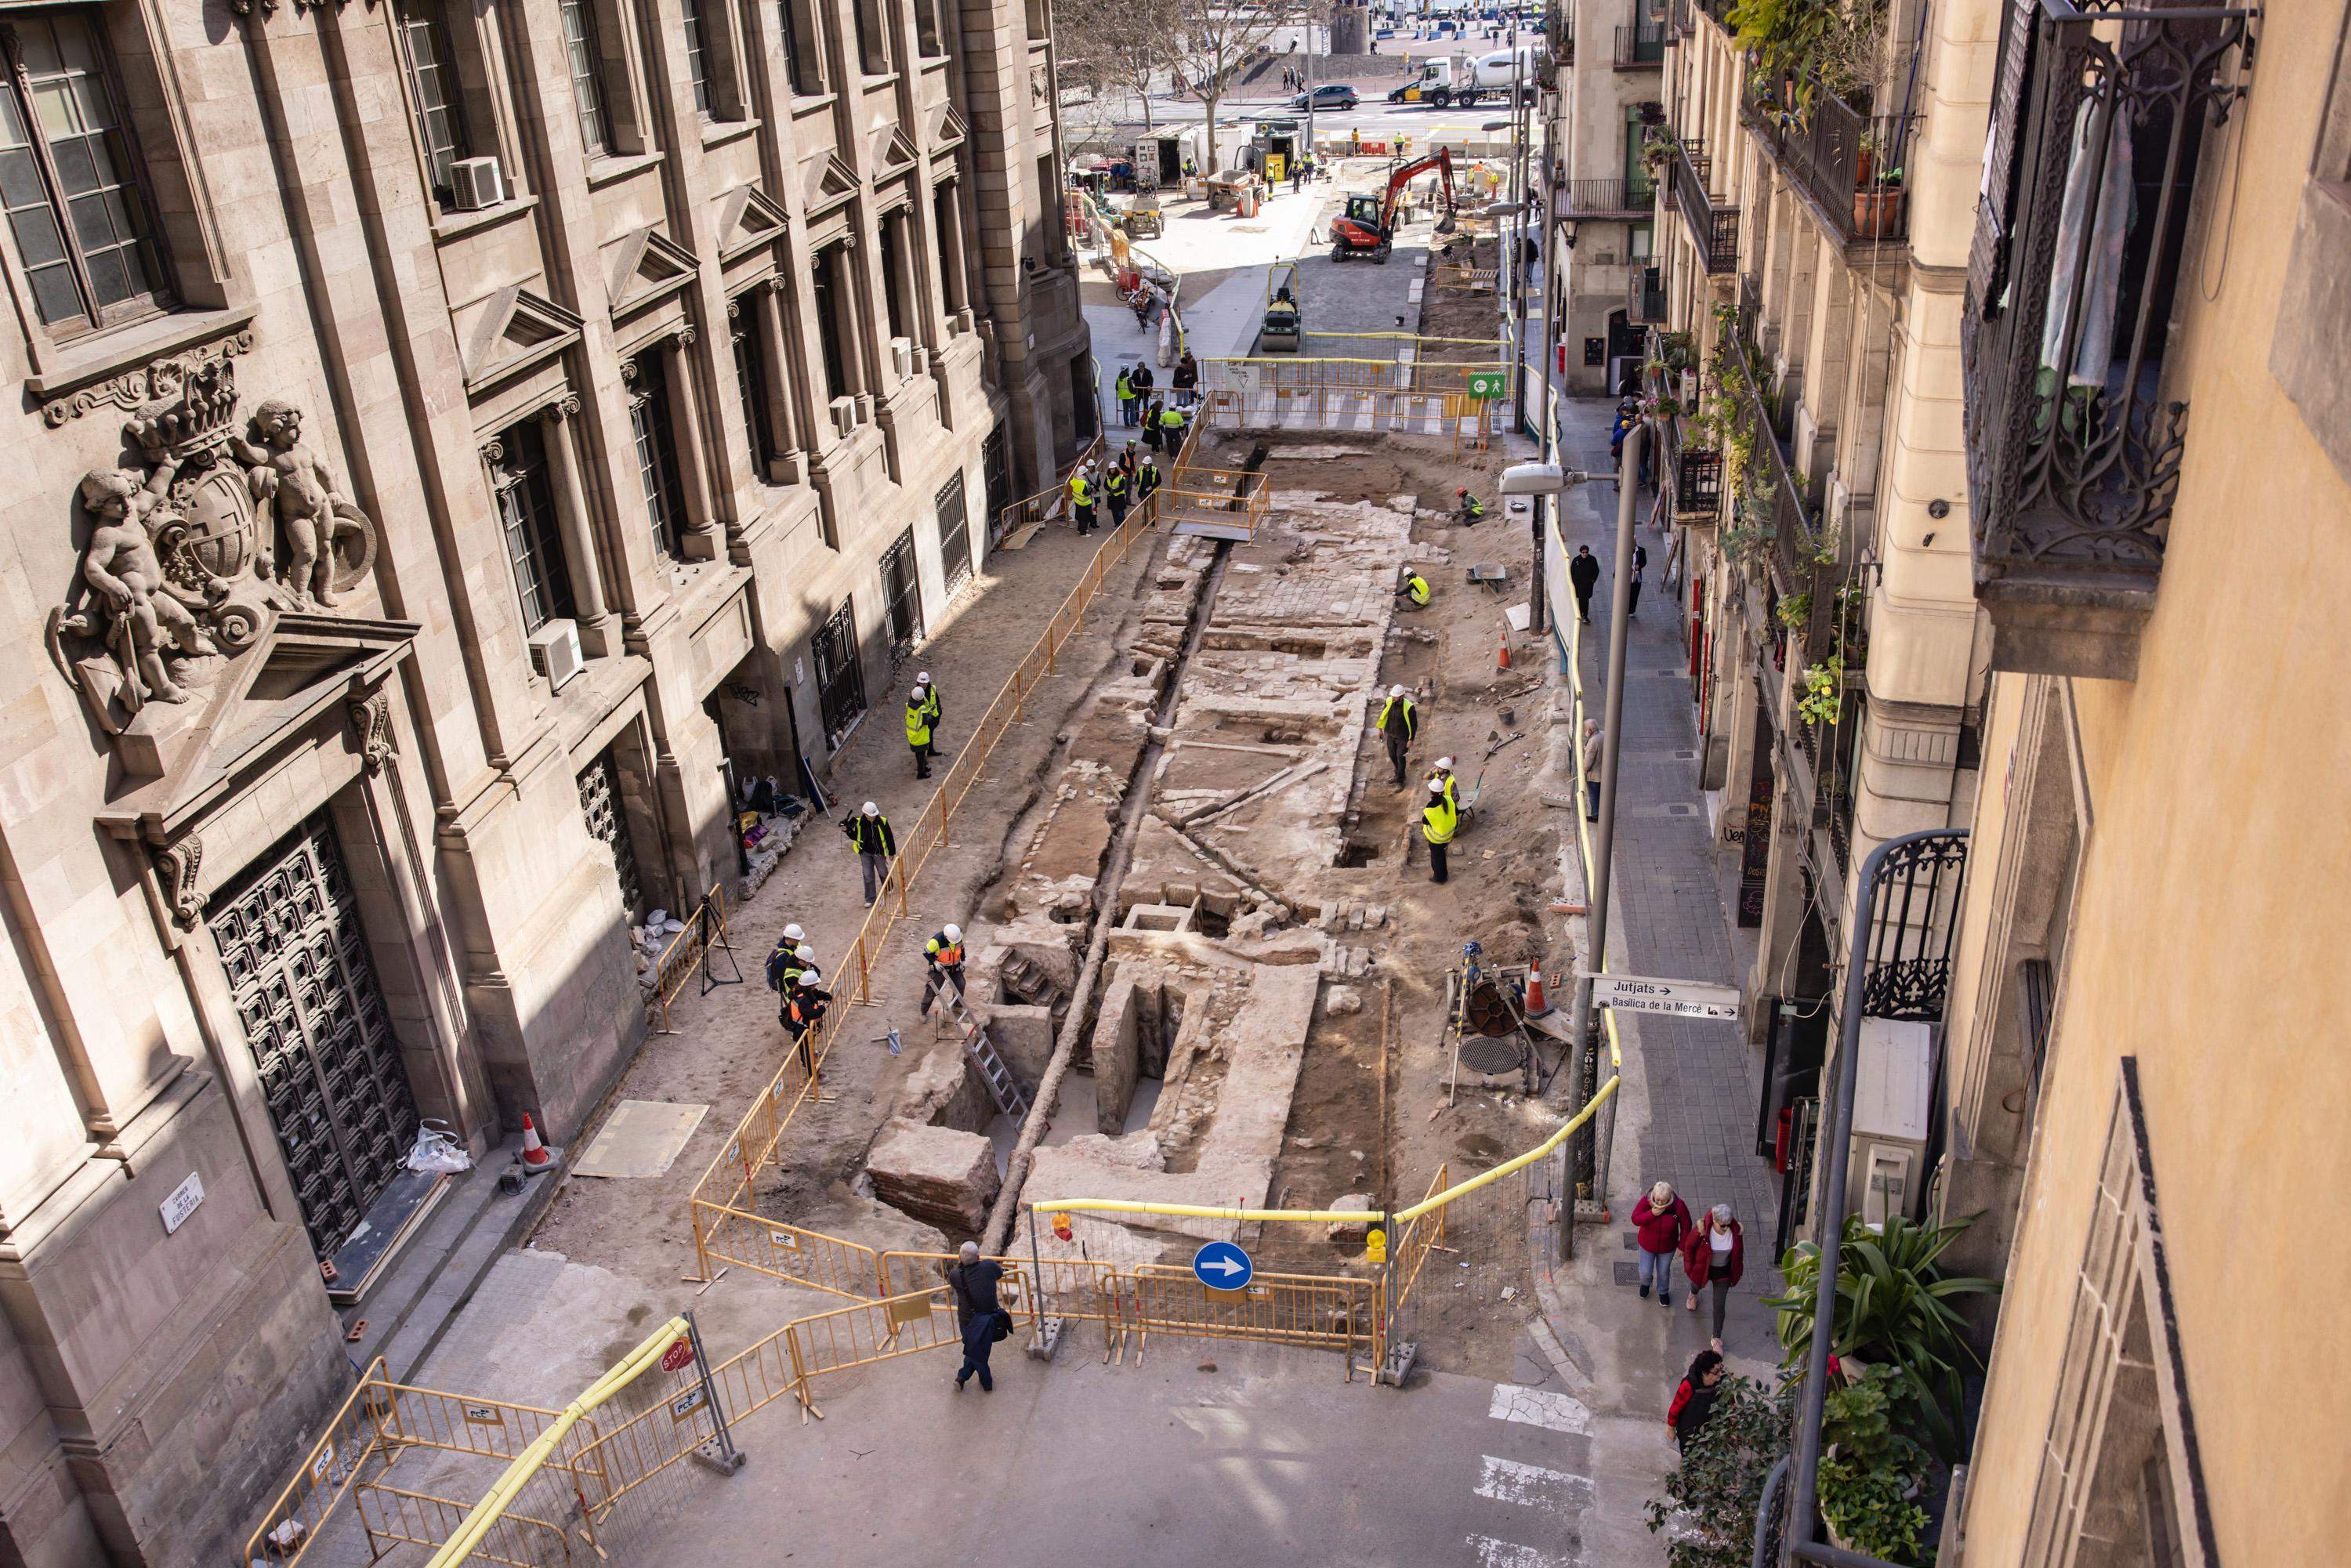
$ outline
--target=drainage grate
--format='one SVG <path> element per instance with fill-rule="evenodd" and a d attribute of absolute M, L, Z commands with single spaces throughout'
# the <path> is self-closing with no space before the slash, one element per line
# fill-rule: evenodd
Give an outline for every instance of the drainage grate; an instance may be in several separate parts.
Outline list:
<path fill-rule="evenodd" d="M 1634 1262 L 1620 1262 L 1614 1263 L 1614 1284 L 1621 1287 L 1637 1286 L 1638 1281 L 1637 1267 Z"/>
<path fill-rule="evenodd" d="M 1699 809 L 1697 805 L 1689 803 L 1668 803 L 1666 807 L 1667 814 L 1676 817 L 1694 817 L 1698 815 Z"/>

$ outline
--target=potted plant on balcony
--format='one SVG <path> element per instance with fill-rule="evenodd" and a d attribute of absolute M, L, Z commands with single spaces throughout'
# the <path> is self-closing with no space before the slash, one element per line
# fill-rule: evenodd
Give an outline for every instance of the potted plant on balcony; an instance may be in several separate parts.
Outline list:
<path fill-rule="evenodd" d="M 1899 229 L 1907 193 L 1904 188 L 1904 171 L 1897 167 L 1881 172 L 1874 183 L 1855 193 L 1854 228 L 1856 238 L 1886 238 Z"/>

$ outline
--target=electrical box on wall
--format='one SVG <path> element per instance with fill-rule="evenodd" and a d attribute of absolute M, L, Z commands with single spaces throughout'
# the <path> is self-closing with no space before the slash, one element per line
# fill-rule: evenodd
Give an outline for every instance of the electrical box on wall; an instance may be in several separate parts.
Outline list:
<path fill-rule="evenodd" d="M 1926 1022 L 1865 1019 L 1858 1031 L 1855 1112 L 1852 1126 L 1846 1206 L 1874 1229 L 1882 1228 L 1889 1217 L 1915 1218 L 1924 1183 L 1936 1027 Z"/>

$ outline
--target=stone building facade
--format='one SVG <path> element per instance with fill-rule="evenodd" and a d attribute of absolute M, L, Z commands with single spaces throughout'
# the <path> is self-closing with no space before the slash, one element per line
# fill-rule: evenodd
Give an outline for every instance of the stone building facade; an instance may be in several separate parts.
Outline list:
<path fill-rule="evenodd" d="M 0 365 L 22 391 L 6 434 L 7 729 L 0 746 L 0 882 L 11 952 L 0 967 L 0 1563 L 216 1562 L 350 1376 L 319 1269 L 383 1198 L 421 1117 L 440 1118 L 479 1153 L 532 1116 L 558 1142 L 574 1133 L 644 1034 L 631 923 L 654 905 L 684 910 L 737 872 L 729 788 L 824 768 L 984 551 L 998 507 L 1050 482 L 1092 413 L 1091 362 L 1062 224 L 1049 7 L 948 0 L 101 0 L 0 12 L 0 280 L 9 301 Z"/>

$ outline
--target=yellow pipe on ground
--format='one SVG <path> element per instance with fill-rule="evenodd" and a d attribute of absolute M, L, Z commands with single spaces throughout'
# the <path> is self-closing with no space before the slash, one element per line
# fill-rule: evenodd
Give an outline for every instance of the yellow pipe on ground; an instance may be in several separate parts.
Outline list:
<path fill-rule="evenodd" d="M 428 1568 L 453 1568 L 469 1556 L 576 1423 L 631 1384 L 688 1332 L 684 1317 L 672 1318 L 581 1393 L 512 1462 L 429 1562 Z"/>

